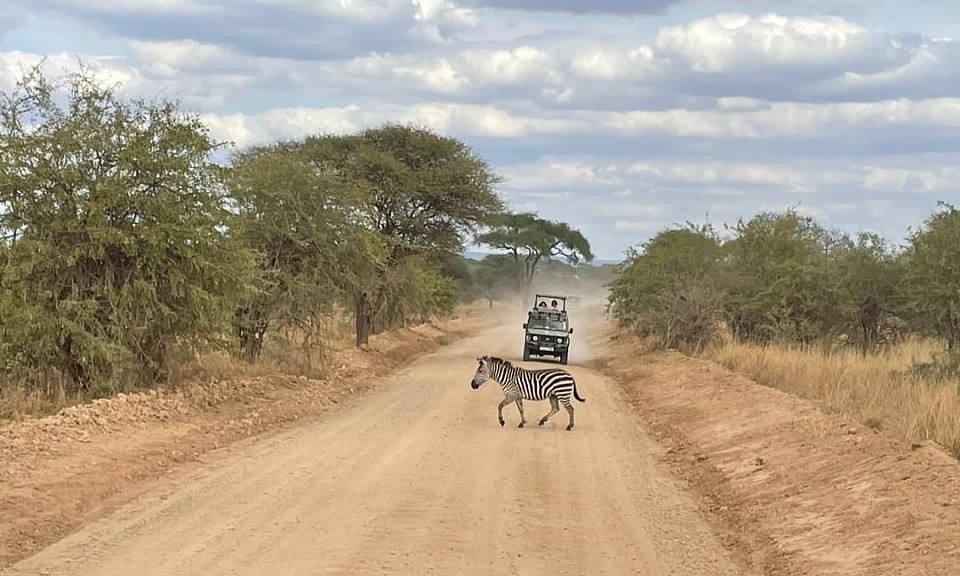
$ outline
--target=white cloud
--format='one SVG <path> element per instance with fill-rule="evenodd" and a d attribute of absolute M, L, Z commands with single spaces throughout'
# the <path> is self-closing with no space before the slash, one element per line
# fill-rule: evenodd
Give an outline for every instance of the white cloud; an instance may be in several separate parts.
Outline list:
<path fill-rule="evenodd" d="M 871 167 L 866 169 L 862 182 L 864 187 L 869 190 L 906 192 L 911 193 L 928 193 L 933 192 L 956 191 L 960 184 L 960 169 L 949 167 L 937 169 L 915 170 L 900 168 Z"/>
<path fill-rule="evenodd" d="M 47 69 L 54 73 L 75 69 L 78 55 L 106 82 L 123 82 L 123 95 L 176 98 L 202 113 L 214 136 L 242 146 L 317 133 L 344 133 L 387 122 L 413 122 L 466 140 L 508 178 L 502 189 L 515 209 L 531 210 L 590 229 L 599 254 L 610 256 L 675 222 L 703 219 L 705 211 L 729 219 L 751 216 L 763 207 L 800 206 L 832 225 L 881 229 L 892 234 L 920 221 L 936 200 L 960 196 L 960 104 L 960 43 L 908 33 L 894 34 L 870 27 L 854 16 L 850 2 L 835 10 L 837 0 L 803 0 L 790 6 L 791 17 L 761 12 L 778 6 L 768 0 L 687 0 L 685 10 L 697 15 L 688 22 L 657 27 L 656 14 L 674 0 L 520 1 L 503 10 L 507 0 L 275 0 L 197 1 L 11 0 L 12 7 L 70 28 L 64 38 L 0 14 L 0 30 L 20 25 L 21 51 L 0 53 L 0 90 L 8 89 L 24 67 L 48 54 Z M 74 53 L 89 28 L 106 39 L 95 48 Z M 577 21 L 556 11 L 591 13 Z M 604 14 L 654 15 L 647 18 L 615 18 Z M 714 14 L 717 7 L 750 13 Z M 888 28 L 912 30 L 906 20 Z"/>
<path fill-rule="evenodd" d="M 614 230 L 620 231 L 639 232 L 654 233 L 666 227 L 664 222 L 656 220 L 641 220 L 637 221 L 629 220 L 616 220 L 613 225 Z"/>
<path fill-rule="evenodd" d="M 652 45 L 631 39 L 550 35 L 528 39 L 508 48 L 445 50 L 440 54 L 415 53 L 363 56 L 347 62 L 329 62 L 327 69 L 332 75 L 344 70 L 351 75 L 350 89 L 380 89 L 386 79 L 401 97 L 425 91 L 469 102 L 488 102 L 492 99 L 523 98 L 542 106 L 565 109 L 605 109 L 625 111 L 648 107 L 664 108 L 669 103 L 696 108 L 716 106 L 726 109 L 751 109 L 768 99 L 783 102 L 870 101 L 873 92 L 881 99 L 951 97 L 960 92 L 960 44 L 912 37 L 898 37 L 871 30 L 839 18 L 788 18 L 780 16 L 722 15 L 685 25 L 662 28 Z M 504 95 L 502 87 L 510 86 L 516 91 Z"/>
<path fill-rule="evenodd" d="M 580 0 L 466 0 L 471 4 L 479 6 L 515 10 L 539 12 L 565 12 L 581 14 L 615 14 L 619 15 L 658 14 L 675 5 L 680 4 L 682 0 L 592 0 L 588 1 Z"/>
<path fill-rule="evenodd" d="M 183 0 L 166 0 L 160 3 L 125 0 L 118 3 L 94 0 L 11 0 L 14 5 L 36 12 L 70 17 L 110 34 L 133 40 L 174 41 L 189 38 L 204 44 L 220 44 L 244 54 L 305 60 L 331 59 L 381 50 L 411 50 L 448 44 L 461 29 L 470 29 L 476 22 L 475 12 L 443 0 L 245 0 L 205 0 L 198 2 Z"/>
<path fill-rule="evenodd" d="M 293 127 L 292 136 L 328 129 L 328 119 L 335 118 L 334 124 L 351 130 L 374 123 L 393 121 L 420 123 L 433 129 L 468 137 L 517 138 L 540 135 L 587 136 L 614 135 L 634 137 L 656 137 L 732 139 L 806 139 L 825 136 L 853 129 L 866 131 L 903 126 L 920 130 L 924 127 L 960 129 L 960 98 L 927 100 L 918 102 L 903 101 L 814 105 L 810 104 L 775 104 L 757 112 L 728 112 L 677 110 L 655 110 L 624 113 L 614 112 L 548 112 L 518 113 L 503 107 L 441 102 L 427 102 L 410 106 L 387 104 L 325 108 L 276 108 L 260 114 L 230 117 L 244 124 L 248 133 L 265 140 L 279 136 L 272 127 L 280 125 Z M 215 120 L 216 113 L 206 116 Z M 754 174 L 755 179 L 764 175 Z"/>
<path fill-rule="evenodd" d="M 811 191 L 812 187 L 802 172 L 780 165 L 768 165 L 753 163 L 744 163 L 740 164 L 724 163 L 685 162 L 664 164 L 660 163 L 638 162 L 627 167 L 627 173 L 632 175 L 652 177 L 659 180 L 666 180 L 687 184 L 717 184 L 772 185 L 799 192 Z"/>
<path fill-rule="evenodd" d="M 246 70 L 230 63 L 230 53 L 218 47 L 187 42 L 137 43 L 130 46 L 147 64 L 132 63 L 115 56 L 82 55 L 82 63 L 97 81 L 105 85 L 117 86 L 120 93 L 128 97 L 177 99 L 190 109 L 207 109 L 224 106 L 231 95 L 252 85 L 258 70 L 253 67 Z M 19 52 L 0 52 L 0 90 L 9 91 L 28 69 L 43 62 L 42 70 L 50 77 L 59 77 L 79 71 L 81 62 L 75 54 L 62 53 L 45 55 Z"/>
<path fill-rule="evenodd" d="M 685 59 L 695 72 L 711 73 L 745 70 L 771 66 L 807 69 L 825 68 L 832 71 L 840 67 L 848 67 L 872 69 L 890 62 L 901 62 L 907 59 L 906 47 L 892 43 L 883 35 L 838 17 L 790 18 L 774 14 L 765 14 L 755 18 L 745 14 L 732 13 L 699 20 L 680 26 L 672 26 L 661 29 L 655 44 L 658 50 Z"/>

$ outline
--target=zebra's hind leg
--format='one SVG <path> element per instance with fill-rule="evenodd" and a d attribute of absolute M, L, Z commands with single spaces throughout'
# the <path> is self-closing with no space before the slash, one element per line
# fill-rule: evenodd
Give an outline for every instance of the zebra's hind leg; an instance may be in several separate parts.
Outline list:
<path fill-rule="evenodd" d="M 551 417 L 557 412 L 559 411 L 559 405 L 557 397 L 550 395 L 549 399 L 551 406 L 550 412 L 540 419 L 538 426 L 543 426 L 547 421 Z"/>
<path fill-rule="evenodd" d="M 525 419 L 522 401 L 519 397 L 516 401 L 517 408 L 520 414 L 520 418 L 521 420 L 517 428 L 524 428 L 525 423 Z"/>
<path fill-rule="evenodd" d="M 571 403 L 569 397 L 568 397 L 561 400 L 565 408 L 569 415 L 569 422 L 566 428 L 567 431 L 571 431 L 574 427 L 574 408 Z"/>

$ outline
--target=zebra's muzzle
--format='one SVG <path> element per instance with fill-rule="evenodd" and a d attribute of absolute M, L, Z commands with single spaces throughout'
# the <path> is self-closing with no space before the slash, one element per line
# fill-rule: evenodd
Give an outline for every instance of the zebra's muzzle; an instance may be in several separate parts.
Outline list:
<path fill-rule="evenodd" d="M 475 390 L 479 388 L 480 385 L 478 383 L 471 381 L 471 388 Z"/>

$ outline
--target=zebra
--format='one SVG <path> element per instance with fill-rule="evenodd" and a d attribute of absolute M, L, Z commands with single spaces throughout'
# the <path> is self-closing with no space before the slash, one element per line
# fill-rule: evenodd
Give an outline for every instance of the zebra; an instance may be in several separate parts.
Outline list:
<path fill-rule="evenodd" d="M 479 364 L 476 372 L 471 381 L 471 388 L 477 390 L 490 378 L 499 383 L 504 393 L 504 398 L 498 406 L 498 418 L 501 428 L 505 424 L 502 412 L 503 408 L 512 402 L 516 402 L 521 420 L 517 428 L 523 428 L 526 422 L 524 417 L 523 400 L 539 401 L 547 399 L 551 402 L 551 411 L 539 420 L 539 426 L 543 426 L 558 410 L 561 402 L 569 415 L 569 422 L 565 430 L 570 431 L 574 426 L 574 409 L 570 399 L 571 395 L 580 402 L 586 402 L 578 394 L 574 377 L 565 370 L 555 368 L 551 369 L 529 370 L 514 366 L 511 362 L 497 357 L 484 356 L 477 359 Z"/>

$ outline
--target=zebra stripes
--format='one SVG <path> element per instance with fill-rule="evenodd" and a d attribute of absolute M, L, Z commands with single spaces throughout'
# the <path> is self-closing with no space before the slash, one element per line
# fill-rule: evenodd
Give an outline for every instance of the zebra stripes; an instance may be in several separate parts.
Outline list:
<path fill-rule="evenodd" d="M 586 402 L 577 392 L 575 380 L 571 374 L 561 369 L 551 369 L 529 370 L 512 365 L 509 361 L 496 357 L 483 356 L 477 359 L 479 363 L 477 370 L 471 381 L 471 386 L 475 391 L 490 378 L 499 383 L 504 393 L 504 398 L 498 406 L 498 419 L 501 426 L 505 424 L 502 413 L 503 408 L 511 403 L 516 402 L 521 420 L 517 428 L 523 428 L 526 423 L 522 401 L 527 400 L 536 401 L 549 400 L 551 404 L 551 411 L 539 420 L 539 425 L 543 426 L 549 418 L 559 411 L 559 404 L 563 404 L 569 416 L 568 431 L 574 428 L 574 409 L 570 399 L 571 395 L 580 402 Z"/>

